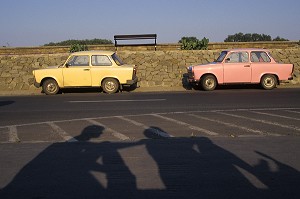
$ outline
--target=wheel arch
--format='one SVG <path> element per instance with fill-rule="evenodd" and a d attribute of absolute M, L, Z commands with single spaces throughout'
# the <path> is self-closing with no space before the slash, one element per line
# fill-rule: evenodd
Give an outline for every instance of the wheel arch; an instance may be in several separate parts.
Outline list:
<path fill-rule="evenodd" d="M 61 84 L 56 78 L 52 77 L 44 77 L 41 81 L 40 86 L 42 86 L 46 80 L 51 79 L 55 80 L 60 88 L 63 86 Z"/>
<path fill-rule="evenodd" d="M 278 75 L 275 73 L 265 73 L 263 74 L 262 74 L 260 78 L 260 82 L 261 82 L 264 76 L 268 75 L 272 75 L 276 78 L 276 82 L 278 86 L 280 82 L 279 79 Z"/>
<path fill-rule="evenodd" d="M 122 90 L 122 85 L 121 85 L 119 80 L 117 78 L 113 77 L 105 77 L 107 78 L 103 78 L 101 82 L 101 87 L 105 93 L 111 94 L 114 93 L 119 92 L 117 91 Z M 116 87 L 112 86 L 111 88 L 111 85 L 106 85 L 106 80 L 108 80 L 108 82 L 113 80 L 116 81 L 117 86 Z"/>
<path fill-rule="evenodd" d="M 210 75 L 214 76 L 217 82 L 215 83 L 219 84 L 219 81 L 217 76 L 213 73 L 206 73 L 204 74 L 200 77 L 199 82 L 201 82 L 201 81 L 205 76 Z"/>
<path fill-rule="evenodd" d="M 121 85 L 119 79 L 117 77 L 113 77 L 109 76 L 107 77 L 105 77 L 101 80 L 100 85 L 101 87 L 102 85 L 102 83 L 107 79 L 111 79 L 109 78 L 114 79 L 119 83 L 120 87 Z"/>

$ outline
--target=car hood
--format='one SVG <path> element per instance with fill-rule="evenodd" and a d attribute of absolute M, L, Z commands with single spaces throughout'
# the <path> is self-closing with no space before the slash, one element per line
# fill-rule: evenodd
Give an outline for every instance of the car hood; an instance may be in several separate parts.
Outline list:
<path fill-rule="evenodd" d="M 205 64 L 194 65 L 197 67 L 210 66 L 218 65 L 221 63 L 217 62 L 213 62 Z"/>
<path fill-rule="evenodd" d="M 203 64 L 195 65 L 187 67 L 188 70 L 192 70 L 193 67 L 206 67 L 213 66 L 217 66 L 221 64 L 220 62 L 210 62 L 212 63 Z"/>

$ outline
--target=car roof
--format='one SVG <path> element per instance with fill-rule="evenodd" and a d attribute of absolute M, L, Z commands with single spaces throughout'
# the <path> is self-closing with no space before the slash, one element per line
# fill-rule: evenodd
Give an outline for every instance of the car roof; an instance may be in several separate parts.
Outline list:
<path fill-rule="evenodd" d="M 243 51 L 262 51 L 269 52 L 269 50 L 268 49 L 258 48 L 238 48 L 236 49 L 228 49 L 223 51 L 227 51 L 230 52 Z"/>
<path fill-rule="evenodd" d="M 109 56 L 115 53 L 114 51 L 106 51 L 102 50 L 104 51 L 99 50 L 95 50 L 93 51 L 81 51 L 72 53 L 72 55 L 96 55 L 94 54 L 101 55 L 107 55 Z"/>

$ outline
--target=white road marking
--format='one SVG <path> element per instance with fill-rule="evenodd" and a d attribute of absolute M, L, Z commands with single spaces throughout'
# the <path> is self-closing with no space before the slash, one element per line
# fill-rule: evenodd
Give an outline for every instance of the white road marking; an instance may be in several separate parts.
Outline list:
<path fill-rule="evenodd" d="M 104 103 L 119 102 L 153 102 L 160 101 L 164 101 L 167 99 L 146 99 L 142 100 L 106 100 L 90 101 L 69 101 L 67 102 L 74 103 Z"/>
<path fill-rule="evenodd" d="M 9 142 L 20 142 L 20 140 L 17 133 L 17 127 L 15 126 L 10 126 L 9 129 Z"/>
<path fill-rule="evenodd" d="M 163 131 L 158 130 L 160 129 L 153 128 L 138 122 L 134 120 L 131 120 L 131 119 L 120 116 L 116 117 L 118 118 L 128 122 L 140 127 L 141 127 L 146 130 L 148 130 L 162 137 L 174 137 L 174 136 L 167 133 Z"/>
<path fill-rule="evenodd" d="M 49 122 L 47 123 L 55 132 L 56 133 L 61 137 L 67 142 L 77 142 L 78 140 L 71 136 L 61 128 L 59 126 L 52 122 Z"/>
<path fill-rule="evenodd" d="M 119 139 L 124 141 L 125 140 L 129 140 L 131 139 L 127 136 L 112 129 L 97 121 L 90 119 L 85 120 L 89 122 L 90 122 L 90 123 L 98 126 L 102 126 L 106 130 L 109 132 L 115 137 Z"/>
<path fill-rule="evenodd" d="M 300 128 L 288 125 L 281 124 L 276 122 L 272 122 L 270 121 L 257 119 L 243 116 L 239 115 L 226 113 L 224 112 L 216 111 L 216 113 L 229 116 L 238 118 L 242 118 L 248 120 L 262 123 L 271 125 L 278 126 L 283 128 L 292 129 L 290 130 L 300 131 Z"/>
<path fill-rule="evenodd" d="M 249 111 L 257 114 L 258 114 L 270 116 L 283 118 L 286 119 L 295 120 L 299 121 L 300 119 L 298 118 L 296 118 L 285 116 L 280 115 L 276 114 L 267 113 L 256 111 Z"/>
<path fill-rule="evenodd" d="M 195 126 L 189 124 L 181 121 L 177 120 L 167 117 L 156 114 L 150 114 L 153 116 L 169 121 L 173 122 L 180 125 L 188 127 L 190 129 L 194 130 L 210 135 L 214 136 L 219 135 L 218 133 L 205 129 Z"/>
<path fill-rule="evenodd" d="M 132 117 L 139 116 L 147 116 L 155 114 L 163 115 L 172 114 L 180 114 L 199 113 L 207 113 L 218 112 L 222 112 L 226 111 L 227 112 L 246 111 L 259 111 L 278 110 L 286 110 L 284 111 L 291 110 L 300 110 L 300 108 L 260 108 L 256 109 L 231 109 L 225 110 L 227 109 L 211 110 L 196 111 L 174 112 L 162 112 L 147 114 L 131 114 L 125 115 L 105 116 L 101 117 L 85 118 L 70 119 L 64 120 L 57 120 L 41 122 L 37 122 L 18 124 L 12 125 L 0 126 L 0 128 L 9 128 L 12 126 L 20 127 L 23 126 L 29 126 L 33 125 L 46 124 L 50 122 L 56 123 L 67 122 L 81 121 L 91 119 L 104 119 L 116 117 L 127 117 L 134 116 Z"/>
<path fill-rule="evenodd" d="M 300 114 L 300 112 L 299 111 L 289 110 L 283 110 L 287 112 Z"/>
<path fill-rule="evenodd" d="M 218 120 L 212 119 L 205 117 L 193 114 L 187 114 L 193 117 L 199 118 L 200 119 L 209 121 L 220 124 L 227 126 L 236 128 L 247 131 L 248 132 L 249 132 L 261 135 L 266 135 L 271 133 L 264 132 L 259 130 L 253 129 L 238 125 L 232 123 L 224 122 Z M 244 136 L 246 136 L 245 134 Z"/>

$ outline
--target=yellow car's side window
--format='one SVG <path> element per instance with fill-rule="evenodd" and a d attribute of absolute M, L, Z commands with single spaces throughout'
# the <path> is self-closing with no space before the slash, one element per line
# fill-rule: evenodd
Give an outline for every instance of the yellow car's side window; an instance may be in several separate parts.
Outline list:
<path fill-rule="evenodd" d="M 81 55 L 79 56 L 75 56 L 71 57 L 69 61 L 68 62 L 68 66 L 89 66 L 89 56 L 85 55 Z"/>
<path fill-rule="evenodd" d="M 109 58 L 108 56 L 104 55 L 93 55 L 92 58 L 92 65 L 95 66 L 111 66 L 112 64 L 112 63 Z"/>

